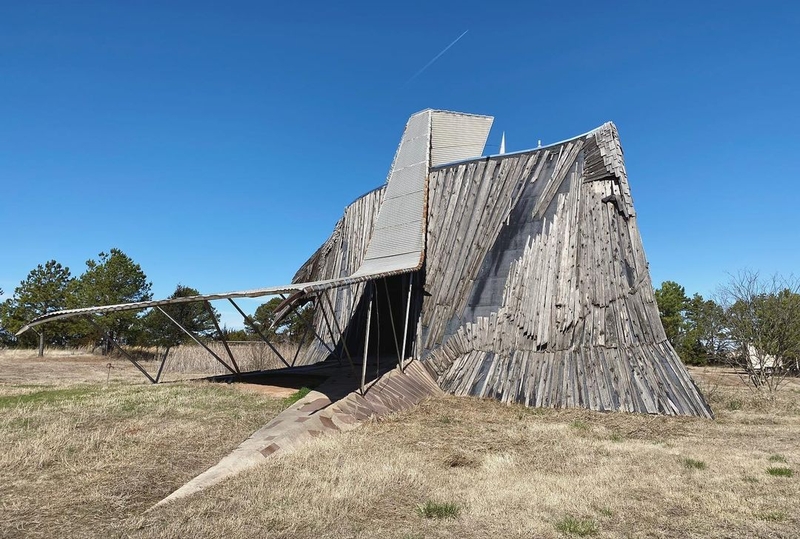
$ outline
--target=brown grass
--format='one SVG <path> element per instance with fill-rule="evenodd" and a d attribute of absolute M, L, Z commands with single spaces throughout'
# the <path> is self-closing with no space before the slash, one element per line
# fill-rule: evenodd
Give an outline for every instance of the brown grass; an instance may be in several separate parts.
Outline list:
<path fill-rule="evenodd" d="M 4 374 L 0 374 L 0 509 L 0 537 L 106 537 L 131 517 L 139 514 L 194 476 L 212 465 L 278 412 L 283 405 L 281 400 L 242 393 L 230 386 L 205 383 L 182 383 L 154 386 L 146 384 L 113 381 L 109 384 L 67 382 L 53 385 L 53 371 L 39 365 L 24 384 L 6 384 Z M 43 380 L 34 377 L 47 371 Z"/>
<path fill-rule="evenodd" d="M 198 374 L 213 375 L 229 374 L 229 371 L 204 349 L 196 345 L 182 345 L 170 351 L 164 371 L 165 379 L 172 379 L 179 378 L 186 374 L 200 375 Z M 246 372 L 276 369 L 285 367 L 278 356 L 264 342 L 250 342 L 239 344 L 231 344 L 230 347 L 241 372 Z M 287 362 L 291 362 L 297 347 L 281 343 L 276 343 L 272 345 L 283 355 Z M 229 359 L 223 345 L 219 343 L 210 343 L 208 347 L 229 364 Z"/>
<path fill-rule="evenodd" d="M 70 349 L 46 348 L 44 357 L 39 358 L 35 349 L 0 349 L 0 380 L 23 383 L 31 376 L 52 383 L 91 381 L 97 382 L 116 381 L 147 382 L 146 378 L 121 354 L 115 351 L 107 357 L 87 347 Z M 179 346 L 171 349 L 162 374 L 162 381 L 184 380 L 209 376 L 229 374 L 228 370 L 202 347 L 193 344 Z M 285 367 L 278 356 L 262 341 L 247 342 L 229 345 L 241 372 L 247 372 L 276 369 Z M 128 350 L 151 376 L 156 377 L 160 362 L 153 359 L 158 354 L 163 354 L 163 350 L 134 348 Z M 297 346 L 284 343 L 274 343 L 275 348 L 291 363 Z M 208 347 L 230 365 L 230 361 L 224 347 L 220 342 L 209 343 Z"/>
<path fill-rule="evenodd" d="M 247 435 L 273 409 L 259 400 L 199 384 L 174 385 L 170 388 L 93 388 L 88 396 L 62 394 L 58 405 L 32 402 L 0 410 L 0 437 L 13 450 L 0 463 L 3 496 L 0 535 L 37 536 L 229 537 L 566 537 L 588 535 L 603 537 L 795 537 L 800 530 L 796 501 L 800 498 L 800 478 L 772 476 L 767 471 L 781 456 L 780 466 L 799 470 L 800 388 L 796 383 L 783 389 L 775 401 L 764 401 L 742 387 L 713 381 L 724 372 L 694 371 L 708 389 L 717 415 L 716 421 L 575 410 L 543 410 L 501 405 L 493 401 L 449 397 L 426 402 L 415 410 L 370 423 L 355 431 L 317 439 L 302 450 L 267 460 L 262 466 L 192 497 L 142 514 L 143 509 Z M 458 507 L 456 517 L 428 519 L 419 509 L 427 504 Z M 247 419 L 235 433 L 226 426 L 236 414 Z M 127 430 L 141 427 L 148 432 L 132 444 Z M 162 430 L 148 418 L 153 415 L 172 422 Z M 142 477 L 133 471 L 141 461 L 148 468 Z M 206 426 L 206 414 L 216 426 Z M 689 461 L 706 465 L 686 467 Z"/>

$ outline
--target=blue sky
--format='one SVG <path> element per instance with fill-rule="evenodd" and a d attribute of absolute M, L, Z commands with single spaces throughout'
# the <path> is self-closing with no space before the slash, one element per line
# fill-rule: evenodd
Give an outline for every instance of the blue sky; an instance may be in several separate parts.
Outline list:
<path fill-rule="evenodd" d="M 157 298 L 167 296 L 179 282 L 207 293 L 283 284 L 328 235 L 347 203 L 384 181 L 407 117 L 429 107 L 493 115 L 496 119 L 486 151 L 496 154 L 502 130 L 510 152 L 566 139 L 613 119 L 620 131 L 640 228 L 655 284 L 674 279 L 692 292 L 710 295 L 729 273 L 744 268 L 770 273 L 800 273 L 797 125 L 800 118 L 800 9 L 787 2 L 468 2 L 336 3 L 200 2 L 2 2 L 0 14 L 0 286 L 8 296 L 34 266 L 54 258 L 78 275 L 99 252 L 118 246 L 144 268 Z M 465 30 L 467 34 L 420 75 L 413 76 Z M 240 326 L 234 314 L 222 309 L 226 324 Z"/>

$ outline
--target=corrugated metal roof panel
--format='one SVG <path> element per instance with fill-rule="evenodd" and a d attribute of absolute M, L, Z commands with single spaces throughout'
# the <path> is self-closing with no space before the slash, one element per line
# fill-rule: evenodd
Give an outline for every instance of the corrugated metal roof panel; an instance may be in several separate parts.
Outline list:
<path fill-rule="evenodd" d="M 392 173 L 391 178 L 384 195 L 384 201 L 388 199 L 406 195 L 423 190 L 425 186 L 425 179 L 427 175 L 428 169 L 426 162 L 420 162 L 403 168 Z"/>
<path fill-rule="evenodd" d="M 489 116 L 475 115 L 445 111 L 432 111 L 432 120 L 431 167 L 450 162 L 478 157 L 482 155 L 489 132 L 493 122 L 493 118 Z"/>
<path fill-rule="evenodd" d="M 371 262 L 379 258 L 381 267 L 389 267 L 392 257 L 416 253 L 416 261 L 411 267 L 407 267 L 409 257 L 396 258 L 396 265 L 391 271 L 413 270 L 422 263 L 424 244 L 424 198 L 419 196 L 425 187 L 429 166 L 429 153 L 431 130 L 431 110 L 426 110 L 413 115 L 408 122 L 396 154 L 390 174 L 384 199 L 376 220 L 373 235 L 368 246 L 362 265 L 358 272 L 364 274 L 371 273 Z M 386 202 L 391 199 L 392 203 L 387 207 Z"/>
<path fill-rule="evenodd" d="M 394 224 L 403 224 L 414 221 L 419 221 L 421 216 L 417 213 L 408 211 L 408 206 L 417 207 L 421 207 L 424 203 L 424 197 L 425 193 L 422 189 L 402 197 L 396 197 L 385 200 L 379 210 L 386 215 L 385 223 Z M 377 222 L 375 228 L 377 230 L 381 223 Z"/>

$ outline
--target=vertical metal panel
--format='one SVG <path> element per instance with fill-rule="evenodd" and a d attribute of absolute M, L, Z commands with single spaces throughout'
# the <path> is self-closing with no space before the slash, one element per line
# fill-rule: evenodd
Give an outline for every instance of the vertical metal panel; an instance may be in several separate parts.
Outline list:
<path fill-rule="evenodd" d="M 477 157 L 483 155 L 485 144 L 493 122 L 493 117 L 444 111 L 433 111 L 432 120 L 431 167 Z"/>
<path fill-rule="evenodd" d="M 354 275 L 365 275 L 379 272 L 408 270 L 416 268 L 422 262 L 424 245 L 424 197 L 420 196 L 424 190 L 429 167 L 429 155 L 431 128 L 431 110 L 425 110 L 414 115 L 409 119 L 394 159 L 384 197 L 384 202 L 379 211 L 374 230 L 362 265 Z"/>

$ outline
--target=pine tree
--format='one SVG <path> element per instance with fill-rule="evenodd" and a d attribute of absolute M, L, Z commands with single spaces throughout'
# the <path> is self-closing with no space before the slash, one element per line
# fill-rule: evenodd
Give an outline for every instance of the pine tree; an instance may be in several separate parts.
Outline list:
<path fill-rule="evenodd" d="M 54 260 L 50 260 L 43 265 L 39 265 L 29 273 L 25 280 L 15 289 L 13 296 L 4 302 L 0 308 L 0 324 L 10 332 L 15 332 L 32 319 L 47 313 L 63 309 L 67 307 L 72 280 L 70 270 Z M 37 327 L 39 356 L 43 355 L 45 344 L 63 344 L 67 336 L 62 332 L 63 324 L 55 323 L 46 327 L 42 326 Z M 23 336 L 23 343 L 31 344 L 32 335 Z"/>
<path fill-rule="evenodd" d="M 112 248 L 109 253 L 101 252 L 97 261 L 91 259 L 86 262 L 87 269 L 76 281 L 74 298 L 76 307 L 85 307 L 145 301 L 152 299 L 151 285 L 141 267 L 119 249 Z M 139 329 L 140 317 L 136 311 L 125 311 L 114 313 L 108 313 L 94 319 L 99 328 L 86 327 L 86 334 L 96 342 L 102 340 L 104 353 L 108 353 L 112 347 L 111 339 L 124 342 L 134 335 Z"/>

